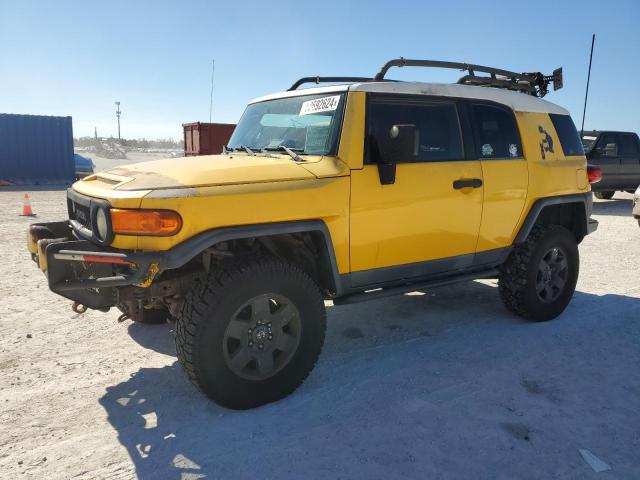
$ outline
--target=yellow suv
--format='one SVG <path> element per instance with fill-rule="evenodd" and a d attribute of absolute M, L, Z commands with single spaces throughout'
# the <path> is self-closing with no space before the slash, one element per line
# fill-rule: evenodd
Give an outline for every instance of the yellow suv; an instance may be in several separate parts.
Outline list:
<path fill-rule="evenodd" d="M 567 110 L 541 99 L 550 84 L 561 87 L 561 69 L 548 76 L 449 62 L 398 59 L 388 62 L 374 78 L 308 77 L 296 82 L 288 91 L 256 99 L 248 105 L 222 155 L 163 160 L 124 166 L 81 179 L 68 190 L 68 221 L 31 225 L 28 237 L 29 250 L 47 277 L 51 290 L 74 301 L 74 310 L 118 308 L 133 321 L 154 322 L 177 319 L 177 355 L 189 379 L 210 398 L 229 408 L 250 408 L 285 397 L 300 385 L 316 363 L 325 335 L 325 299 L 344 304 L 472 279 L 498 278 L 501 298 L 510 311 L 534 321 L 553 319 L 563 311 L 573 295 L 578 275 L 578 243 L 598 226 L 591 216 L 591 198 L 585 158 L 578 134 Z M 388 68 L 408 66 L 455 68 L 468 71 L 455 85 L 385 80 Z M 307 82 L 333 84 L 325 87 L 297 88 Z"/>

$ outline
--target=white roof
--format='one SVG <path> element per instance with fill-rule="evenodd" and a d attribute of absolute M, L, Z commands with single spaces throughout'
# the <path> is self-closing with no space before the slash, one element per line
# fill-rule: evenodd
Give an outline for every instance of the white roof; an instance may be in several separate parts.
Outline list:
<path fill-rule="evenodd" d="M 275 99 L 293 97 L 307 95 L 311 95 L 328 93 L 343 92 L 349 89 L 350 85 L 331 85 L 333 86 L 308 88 L 291 91 L 282 92 L 268 95 L 256 98 L 250 101 L 249 104 Z"/>
<path fill-rule="evenodd" d="M 472 86 L 468 85 L 412 82 L 366 82 L 347 85 L 337 85 L 314 88 L 309 88 L 268 95 L 254 99 L 250 103 L 255 103 L 268 100 L 306 95 L 353 91 L 423 95 L 488 100 L 511 107 L 514 111 L 561 114 L 570 115 L 566 109 L 547 101 L 534 96 L 514 91 L 492 87 Z"/>

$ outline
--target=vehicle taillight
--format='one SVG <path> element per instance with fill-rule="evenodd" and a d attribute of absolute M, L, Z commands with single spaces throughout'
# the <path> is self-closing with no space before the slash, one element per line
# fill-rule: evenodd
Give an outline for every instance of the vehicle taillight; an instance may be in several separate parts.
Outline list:
<path fill-rule="evenodd" d="M 587 177 L 590 184 L 593 184 L 598 182 L 602 180 L 602 171 L 600 166 L 594 165 L 587 165 Z"/>

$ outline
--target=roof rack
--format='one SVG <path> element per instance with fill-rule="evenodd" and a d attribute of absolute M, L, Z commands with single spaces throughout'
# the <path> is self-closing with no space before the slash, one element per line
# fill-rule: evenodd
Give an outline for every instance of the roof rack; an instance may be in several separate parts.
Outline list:
<path fill-rule="evenodd" d="M 554 91 L 563 87 L 562 68 L 555 69 L 551 76 L 546 76 L 539 72 L 519 73 L 491 67 L 464 63 L 429 60 L 412 60 L 401 58 L 388 61 L 376 75 L 373 81 L 382 81 L 390 68 L 407 66 L 424 67 L 444 68 L 468 71 L 468 74 L 460 78 L 457 83 L 461 84 L 485 86 L 515 90 L 535 96 L 544 97 L 548 92 L 549 83 L 553 83 Z M 477 76 L 476 72 L 487 73 L 491 76 Z"/>
<path fill-rule="evenodd" d="M 445 68 L 465 71 L 469 72 L 457 81 L 458 84 L 484 86 L 514 90 L 534 96 L 543 97 L 548 93 L 549 84 L 553 82 L 553 89 L 557 90 L 563 87 L 563 79 L 562 68 L 555 69 L 551 75 L 546 76 L 539 72 L 519 73 L 491 67 L 464 63 L 429 60 L 412 60 L 401 57 L 387 62 L 373 78 L 365 77 L 304 77 L 295 82 L 288 90 L 291 91 L 306 83 L 357 82 L 392 81 L 384 78 L 389 69 L 393 67 L 403 67 L 407 66 L 422 67 Z M 477 72 L 486 73 L 490 76 L 477 76 Z"/>
<path fill-rule="evenodd" d="M 316 77 L 304 77 L 296 81 L 288 90 L 289 91 L 295 90 L 300 86 L 306 83 L 315 83 L 317 84 L 322 83 L 345 82 L 343 83 L 364 82 L 372 81 L 372 77 L 328 77 L 314 76 Z"/>

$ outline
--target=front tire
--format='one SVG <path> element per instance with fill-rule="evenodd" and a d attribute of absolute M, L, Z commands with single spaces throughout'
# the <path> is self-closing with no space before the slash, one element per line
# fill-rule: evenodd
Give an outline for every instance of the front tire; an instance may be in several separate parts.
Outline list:
<path fill-rule="evenodd" d="M 576 239 L 573 234 L 562 226 L 536 226 L 524 243 L 516 246 L 500 270 L 499 287 L 501 298 L 508 310 L 524 318 L 535 321 L 544 321 L 553 319 L 562 313 L 573 296 L 579 272 L 579 256 Z"/>
<path fill-rule="evenodd" d="M 609 200 L 613 198 L 615 191 L 600 191 L 598 192 L 594 192 L 595 197 L 599 199 Z"/>
<path fill-rule="evenodd" d="M 176 346 L 179 360 L 191 382 L 207 396 L 222 406 L 234 409 L 248 409 L 278 400 L 290 394 L 303 383 L 318 359 L 324 340 L 326 326 L 324 302 L 318 286 L 307 273 L 297 266 L 270 258 L 256 258 L 239 261 L 235 260 L 222 264 L 198 281 L 185 301 L 178 317 L 176 329 Z"/>

